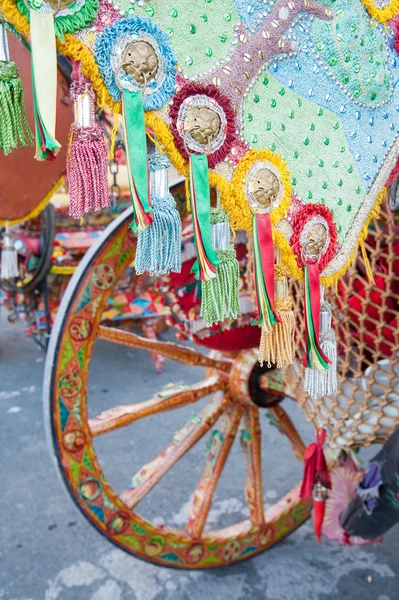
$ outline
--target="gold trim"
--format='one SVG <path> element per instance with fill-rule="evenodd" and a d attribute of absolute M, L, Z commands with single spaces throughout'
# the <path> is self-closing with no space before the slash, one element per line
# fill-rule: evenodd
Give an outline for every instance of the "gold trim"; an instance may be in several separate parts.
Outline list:
<path fill-rule="evenodd" d="M 361 0 L 366 9 L 373 18 L 382 23 L 385 23 L 391 19 L 399 13 L 399 0 L 392 0 L 389 5 L 382 9 L 377 8 L 372 0 Z"/>

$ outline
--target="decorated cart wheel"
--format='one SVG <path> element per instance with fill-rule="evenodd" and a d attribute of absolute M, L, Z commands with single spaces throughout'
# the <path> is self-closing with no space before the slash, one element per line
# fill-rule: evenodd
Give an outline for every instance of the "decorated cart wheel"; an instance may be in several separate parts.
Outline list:
<path fill-rule="evenodd" d="M 109 226 L 103 236 L 85 257 L 71 281 L 58 313 L 47 358 L 45 391 L 48 418 L 57 462 L 68 490 L 77 505 L 92 525 L 121 548 L 141 558 L 167 566 L 202 568 L 231 564 L 265 550 L 290 533 L 310 516 L 310 503 L 299 498 L 299 484 L 273 506 L 265 508 L 261 469 L 261 432 L 260 407 L 268 408 L 271 418 L 285 436 L 296 458 L 302 460 L 305 447 L 296 429 L 279 402 L 288 394 L 283 388 L 280 372 L 259 367 L 256 350 L 244 350 L 231 355 L 215 352 L 208 355 L 180 344 L 146 339 L 131 332 L 105 327 L 101 322 L 101 315 L 120 277 L 133 260 L 136 248 L 136 238 L 129 228 L 131 209 Z M 198 383 L 164 390 L 148 400 L 117 406 L 88 419 L 88 382 L 93 346 L 97 338 L 148 352 L 156 352 L 168 359 L 199 368 Z M 143 425 L 145 417 L 175 410 L 190 404 L 195 414 L 176 432 L 171 431 L 171 442 L 159 456 L 141 468 L 133 478 L 131 486 L 119 494 L 109 485 L 93 444 L 94 438 L 123 427 Z M 152 523 L 140 514 L 140 503 L 170 469 L 207 434 L 212 431 L 208 457 L 204 455 L 204 470 L 192 497 L 188 520 L 184 530 Z M 205 527 L 215 490 L 234 441 L 239 436 L 245 459 L 246 471 L 245 494 L 250 518 L 223 529 L 208 532 Z M 195 403 L 209 395 L 210 400 L 201 410 L 195 411 Z M 156 418 L 145 423 L 149 433 L 156 433 Z"/>

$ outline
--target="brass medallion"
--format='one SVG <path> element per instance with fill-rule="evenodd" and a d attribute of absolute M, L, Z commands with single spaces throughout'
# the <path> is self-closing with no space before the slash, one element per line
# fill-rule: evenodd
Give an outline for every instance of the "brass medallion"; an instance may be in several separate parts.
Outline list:
<path fill-rule="evenodd" d="M 122 62 L 125 72 L 133 77 L 137 83 L 144 84 L 154 78 L 158 72 L 159 64 L 157 55 L 151 44 L 145 41 L 140 40 L 128 43 L 122 55 Z"/>
<path fill-rule="evenodd" d="M 217 112 L 206 106 L 193 106 L 188 109 L 184 122 L 184 132 L 186 133 L 190 132 L 190 136 L 198 143 L 203 146 L 205 146 L 214 141 L 217 137 L 221 128 L 221 120 Z"/>
<path fill-rule="evenodd" d="M 309 256 L 316 257 L 320 256 L 323 252 L 325 250 L 328 236 L 327 228 L 323 223 L 319 222 L 313 222 L 308 230 L 307 239 L 305 243 L 306 252 Z"/>
<path fill-rule="evenodd" d="M 249 182 L 248 189 L 250 197 L 255 201 L 253 208 L 256 209 L 257 205 L 263 209 L 270 209 L 276 201 L 280 190 L 280 183 L 278 178 L 272 171 L 267 168 L 262 168 L 256 172 L 256 175 L 251 178 Z"/>
<path fill-rule="evenodd" d="M 60 12 L 61 11 L 68 8 L 73 4 L 74 4 L 75 0 L 61 0 L 59 8 Z M 58 0 L 46 0 L 47 4 L 51 6 L 54 11 L 57 10 L 58 6 Z"/>

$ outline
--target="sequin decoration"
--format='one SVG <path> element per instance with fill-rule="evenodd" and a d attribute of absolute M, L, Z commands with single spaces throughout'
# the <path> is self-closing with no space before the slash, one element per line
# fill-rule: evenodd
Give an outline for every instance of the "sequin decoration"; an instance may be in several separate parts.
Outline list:
<path fill-rule="evenodd" d="M 232 0 L 220 0 L 208 3 L 203 0 L 192 2 L 185 0 L 174 0 L 170 2 L 163 0 L 152 0 L 142 7 L 132 7 L 127 0 L 122 0 L 123 4 L 127 6 L 128 13 L 143 16 L 148 16 L 148 10 L 153 9 L 152 20 L 168 34 L 171 46 L 179 62 L 179 69 L 185 77 L 194 80 L 198 79 L 205 73 L 211 72 L 222 61 L 226 61 L 233 51 L 236 38 L 236 28 L 239 22 L 239 16 Z M 117 4 L 122 4 L 119 0 Z"/>
<path fill-rule="evenodd" d="M 258 29 L 275 3 L 273 0 L 234 0 L 238 12 L 242 21 L 248 29 L 253 32 Z"/>
<path fill-rule="evenodd" d="M 137 17 L 122 19 L 109 26 L 96 40 L 96 57 L 100 71 L 114 100 L 118 101 L 121 97 L 119 86 L 132 91 L 140 89 L 143 91 L 144 110 L 156 110 L 162 108 L 173 94 L 176 83 L 176 66 L 177 62 L 170 47 L 167 35 L 153 24 L 151 20 Z M 136 67 L 134 57 L 127 63 L 130 58 L 125 56 L 125 52 L 129 53 L 129 45 L 133 46 L 138 43 L 141 48 L 136 48 L 140 55 Z M 143 86 L 141 82 L 141 69 L 148 69 L 152 73 L 147 85 Z M 121 69 L 122 64 L 128 64 L 127 68 Z M 114 79 L 117 74 L 118 82 Z"/>
<path fill-rule="evenodd" d="M 362 8 L 360 0 L 334 0 L 334 20 L 327 25 L 318 20 L 312 22 L 310 37 L 311 41 L 311 47 L 320 65 L 325 69 L 336 84 L 355 102 L 364 107 L 373 108 L 387 103 L 391 98 L 393 91 L 393 79 L 388 60 L 388 45 L 383 27 L 371 22 L 367 14 Z"/>
<path fill-rule="evenodd" d="M 398 125 L 396 116 L 399 108 L 399 89 L 397 85 L 388 104 L 366 111 L 350 100 L 348 96 L 318 63 L 309 46 L 308 39 L 310 23 L 302 23 L 291 31 L 289 39 L 297 45 L 299 52 L 298 57 L 281 60 L 271 65 L 271 70 L 278 81 L 300 95 L 308 98 L 319 105 L 318 116 L 322 117 L 325 108 L 339 116 L 351 155 L 344 152 L 339 156 L 346 161 L 346 168 L 350 174 L 356 168 L 362 178 L 365 189 L 369 191 L 387 160 L 388 156 L 392 154 L 394 143 L 398 136 Z M 395 51 L 388 49 L 388 61 L 395 79 L 399 78 L 398 58 Z M 343 200 L 340 194 L 337 199 L 337 206 L 343 206 Z"/>
<path fill-rule="evenodd" d="M 339 117 L 327 110 L 319 111 L 319 106 L 298 95 L 277 81 L 270 72 L 266 71 L 259 75 L 252 88 L 245 98 L 242 106 L 241 123 L 244 138 L 247 143 L 257 148 L 267 147 L 280 154 L 287 162 L 292 178 L 293 191 L 302 201 L 324 204 L 339 215 L 339 221 L 342 226 L 341 235 L 343 239 L 351 225 L 352 217 L 361 203 L 365 193 L 362 181 L 356 166 L 349 173 L 348 166 L 353 164 Z M 350 203 L 353 209 L 349 216 L 346 208 Z M 249 121 L 245 116 L 249 113 L 253 114 L 253 120 Z M 342 206 L 337 205 L 337 198 L 342 198 Z M 259 96 L 260 102 L 254 102 L 254 95 Z M 264 106 L 269 107 L 265 116 Z M 255 134 L 258 142 L 252 142 Z M 358 187 L 361 194 L 355 194 Z"/>

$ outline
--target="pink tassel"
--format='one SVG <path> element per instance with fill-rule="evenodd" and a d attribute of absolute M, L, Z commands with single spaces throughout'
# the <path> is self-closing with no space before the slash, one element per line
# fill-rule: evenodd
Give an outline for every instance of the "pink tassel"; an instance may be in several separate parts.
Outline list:
<path fill-rule="evenodd" d="M 71 143 L 67 160 L 67 173 L 70 201 L 70 208 L 69 212 L 72 217 L 78 218 L 84 214 L 95 212 L 110 206 L 108 187 L 108 158 L 102 130 L 98 124 L 94 124 L 88 127 L 79 127 L 73 126 Z"/>
<path fill-rule="evenodd" d="M 67 160 L 67 176 L 70 200 L 69 214 L 74 218 L 110 207 L 110 200 L 108 188 L 108 161 L 107 150 L 102 129 L 95 121 L 94 100 L 92 89 L 89 81 L 75 67 L 74 71 L 75 79 L 71 86 L 71 96 L 74 100 L 75 106 L 75 123 L 71 126 L 70 137 L 70 143 Z"/>

